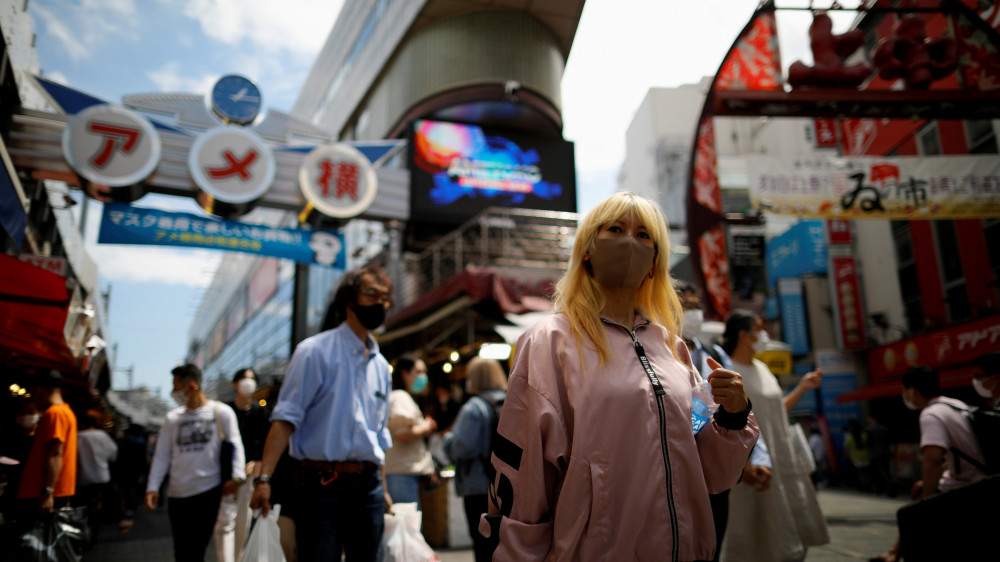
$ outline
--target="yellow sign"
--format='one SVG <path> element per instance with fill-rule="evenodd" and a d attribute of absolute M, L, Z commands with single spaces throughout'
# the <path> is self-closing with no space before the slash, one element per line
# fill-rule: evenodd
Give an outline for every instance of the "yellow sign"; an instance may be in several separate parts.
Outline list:
<path fill-rule="evenodd" d="M 790 350 L 768 350 L 755 355 L 755 358 L 765 363 L 773 374 L 778 375 L 787 375 L 792 374 L 792 355 Z"/>

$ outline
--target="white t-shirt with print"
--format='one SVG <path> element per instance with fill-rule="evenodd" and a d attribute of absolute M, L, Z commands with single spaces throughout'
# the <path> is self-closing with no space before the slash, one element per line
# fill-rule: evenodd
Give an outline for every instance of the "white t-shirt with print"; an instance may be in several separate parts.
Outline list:
<path fill-rule="evenodd" d="M 234 444 L 233 476 L 245 475 L 245 455 L 235 414 L 228 405 L 209 400 L 201 407 L 193 410 L 183 407 L 177 408 L 168 413 L 159 434 L 148 480 L 147 491 L 158 491 L 168 472 L 170 476 L 167 497 L 184 498 L 206 492 L 221 484 L 220 463 L 221 442 L 216 423 L 216 410 L 227 440 Z"/>

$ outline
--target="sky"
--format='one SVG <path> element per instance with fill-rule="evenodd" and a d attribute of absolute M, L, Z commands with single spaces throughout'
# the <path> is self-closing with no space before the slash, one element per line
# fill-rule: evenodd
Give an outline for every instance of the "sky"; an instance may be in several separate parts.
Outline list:
<path fill-rule="evenodd" d="M 208 93 L 216 78 L 224 74 L 237 73 L 253 78 L 262 88 L 264 112 L 269 108 L 290 112 L 303 82 L 334 24 L 343 0 L 30 0 L 29 7 L 35 29 L 39 60 L 44 76 L 116 104 L 131 93 Z M 692 84 L 717 71 L 723 57 L 757 6 L 757 0 L 586 0 L 562 82 L 564 137 L 575 143 L 579 210 L 583 212 L 614 191 L 617 174 L 624 159 L 626 130 L 649 88 Z M 204 289 L 210 282 L 220 254 L 210 251 L 95 244 L 100 205 L 92 201 L 88 206 L 86 237 L 89 251 L 99 264 L 102 288 L 111 287 L 110 332 L 116 355 L 113 389 L 128 388 L 123 368 L 134 367 L 134 384 L 157 388 L 164 397 L 170 392 L 170 370 L 185 358 L 188 331 Z M 193 201 L 147 195 L 136 204 L 199 213 Z M 797 49 L 803 49 L 806 41 L 803 27 Z"/>

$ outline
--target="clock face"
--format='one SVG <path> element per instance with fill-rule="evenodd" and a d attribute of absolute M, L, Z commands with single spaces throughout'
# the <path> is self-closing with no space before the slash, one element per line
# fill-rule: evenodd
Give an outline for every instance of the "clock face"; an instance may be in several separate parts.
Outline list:
<path fill-rule="evenodd" d="M 213 110 L 226 121 L 237 124 L 247 124 L 253 121 L 258 114 L 261 107 L 261 100 L 260 89 L 250 80 L 240 75 L 227 75 L 220 78 L 213 88 L 211 97 Z"/>

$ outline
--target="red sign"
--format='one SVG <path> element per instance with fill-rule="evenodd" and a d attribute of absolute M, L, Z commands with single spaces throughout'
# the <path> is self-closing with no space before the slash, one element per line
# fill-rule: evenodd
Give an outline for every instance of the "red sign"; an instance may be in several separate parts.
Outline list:
<path fill-rule="evenodd" d="M 867 348 L 865 321 L 865 316 L 861 301 L 861 295 L 855 258 L 851 256 L 837 256 L 831 258 L 831 265 L 830 270 L 833 276 L 833 294 L 836 305 L 835 309 L 837 317 L 841 347 L 846 350 L 861 350 Z"/>
<path fill-rule="evenodd" d="M 816 148 L 836 148 L 838 144 L 836 129 L 836 120 L 832 118 L 814 118 L 815 140 L 814 140 Z"/>
<path fill-rule="evenodd" d="M 1000 349 L 1000 317 L 995 316 L 960 325 L 943 330 L 906 339 L 870 350 L 868 361 L 868 369 L 872 382 L 899 376 L 912 366 L 925 365 L 935 368 L 941 368 L 966 364 L 984 353 Z"/>
<path fill-rule="evenodd" d="M 67 264 L 65 258 L 59 257 L 42 256 L 27 254 L 21 254 L 19 257 L 20 260 L 31 264 L 35 266 L 65 278 L 67 274 Z"/>
<path fill-rule="evenodd" d="M 845 119 L 841 121 L 843 143 L 845 155 L 864 155 L 872 144 L 878 135 L 878 127 L 876 121 L 872 119 L 860 118 L 862 119 Z"/>
<path fill-rule="evenodd" d="M 848 245 L 852 243 L 852 238 L 851 225 L 850 221 L 842 219 L 827 219 L 827 228 L 830 245 Z"/>

